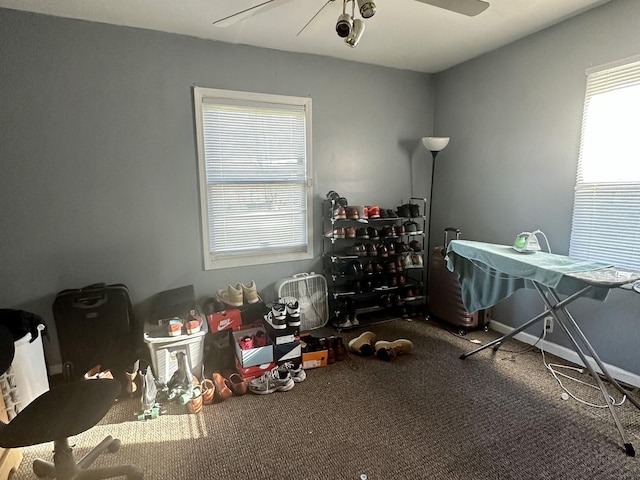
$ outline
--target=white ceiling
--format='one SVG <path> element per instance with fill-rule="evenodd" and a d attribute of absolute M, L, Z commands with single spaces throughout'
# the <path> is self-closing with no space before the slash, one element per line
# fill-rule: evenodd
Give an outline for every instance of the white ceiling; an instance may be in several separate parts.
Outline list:
<path fill-rule="evenodd" d="M 266 0 L 0 0 L 0 7 L 105 23 L 174 33 L 238 44 L 244 44 L 287 51 L 307 53 L 396 68 L 431 73 L 437 72 L 492 50 L 609 1 L 605 0 L 488 0 L 491 6 L 478 16 L 468 17 L 413 0 L 376 0 L 377 11 L 374 17 L 365 20 L 366 28 L 360 44 L 352 49 L 335 32 L 336 19 L 342 11 L 342 0 L 330 2 L 300 36 L 296 34 L 328 0 L 295 0 L 225 27 L 212 26 L 215 21 Z"/>

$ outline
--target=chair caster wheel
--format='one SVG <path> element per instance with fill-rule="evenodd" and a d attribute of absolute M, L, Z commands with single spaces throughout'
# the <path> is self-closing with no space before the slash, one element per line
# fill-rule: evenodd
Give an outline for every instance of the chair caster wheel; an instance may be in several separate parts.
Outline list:
<path fill-rule="evenodd" d="M 107 448 L 108 452 L 113 453 L 117 452 L 120 449 L 121 445 L 121 441 L 118 439 L 113 439 Z"/>

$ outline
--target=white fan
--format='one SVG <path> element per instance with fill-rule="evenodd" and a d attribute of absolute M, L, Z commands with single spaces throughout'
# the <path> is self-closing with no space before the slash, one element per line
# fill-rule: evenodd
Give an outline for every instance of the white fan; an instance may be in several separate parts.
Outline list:
<path fill-rule="evenodd" d="M 285 302 L 298 301 L 301 312 L 301 331 L 308 330 L 312 330 L 326 325 L 328 318 L 328 297 L 326 280 L 323 275 L 313 274 L 301 273 L 292 276 L 292 278 L 283 280 L 277 283 L 276 288 L 280 301 Z"/>
<path fill-rule="evenodd" d="M 416 0 L 416 1 L 448 10 L 457 13 L 468 16 L 475 16 L 481 13 L 491 5 L 487 2 L 482 0 Z M 221 27 L 229 26 L 250 17 L 293 1 L 294 0 L 267 0 L 258 4 L 235 13 L 220 19 L 213 22 L 213 25 Z M 325 7 L 337 0 L 327 0 L 325 3 L 298 33 L 298 35 L 310 24 Z"/>

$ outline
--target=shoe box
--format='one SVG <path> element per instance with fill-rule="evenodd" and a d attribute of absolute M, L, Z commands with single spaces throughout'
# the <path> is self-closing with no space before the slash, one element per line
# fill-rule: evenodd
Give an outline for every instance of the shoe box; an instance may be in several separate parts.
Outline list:
<path fill-rule="evenodd" d="M 279 365 L 286 362 L 291 362 L 295 364 L 299 364 L 301 360 L 302 353 L 300 340 L 291 342 L 279 344 L 275 344 L 273 347 L 274 351 L 274 361 Z"/>
<path fill-rule="evenodd" d="M 243 325 L 248 325 L 253 324 L 262 320 L 265 313 L 268 310 L 264 302 L 261 300 L 257 302 L 252 304 L 245 304 L 239 307 L 240 312 Z"/>
<path fill-rule="evenodd" d="M 242 367 L 249 367 L 273 362 L 273 345 L 270 344 L 262 347 L 258 347 L 244 350 L 240 348 L 239 341 L 243 336 L 252 336 L 259 331 L 266 332 L 262 327 L 253 327 L 231 332 L 233 339 L 236 356 Z"/>
<path fill-rule="evenodd" d="M 209 330 L 212 334 L 226 330 L 237 330 L 241 328 L 243 324 L 243 321 L 240 309 L 230 308 L 224 311 L 211 313 L 206 316 L 209 326 Z"/>
<path fill-rule="evenodd" d="M 265 330 L 272 341 L 274 345 L 278 345 L 290 343 L 295 342 L 299 340 L 299 327 L 294 327 L 288 326 L 284 329 L 275 329 L 268 321 L 263 319 L 263 325 Z"/>
<path fill-rule="evenodd" d="M 264 364 L 247 367 L 243 367 L 240 361 L 236 356 L 236 370 L 244 380 L 249 380 L 260 377 L 265 373 L 269 372 L 276 366 L 276 362 L 272 362 Z"/>
<path fill-rule="evenodd" d="M 326 367 L 328 363 L 328 349 L 320 349 L 320 337 L 315 337 L 308 333 L 301 333 L 300 338 L 302 362 L 302 368 L 306 370 L 307 369 Z"/>

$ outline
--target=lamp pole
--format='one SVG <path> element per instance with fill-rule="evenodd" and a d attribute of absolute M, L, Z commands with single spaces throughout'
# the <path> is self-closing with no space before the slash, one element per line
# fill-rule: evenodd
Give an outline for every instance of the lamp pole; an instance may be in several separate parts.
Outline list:
<path fill-rule="evenodd" d="M 428 226 L 426 256 L 425 260 L 426 270 L 425 295 L 429 298 L 429 281 L 430 265 L 431 245 L 431 231 L 432 215 L 433 191 L 435 168 L 436 158 L 439 152 L 443 150 L 448 145 L 450 138 L 448 137 L 422 137 L 422 142 L 426 149 L 429 150 L 432 156 L 431 182 L 429 198 L 429 205 Z"/>

